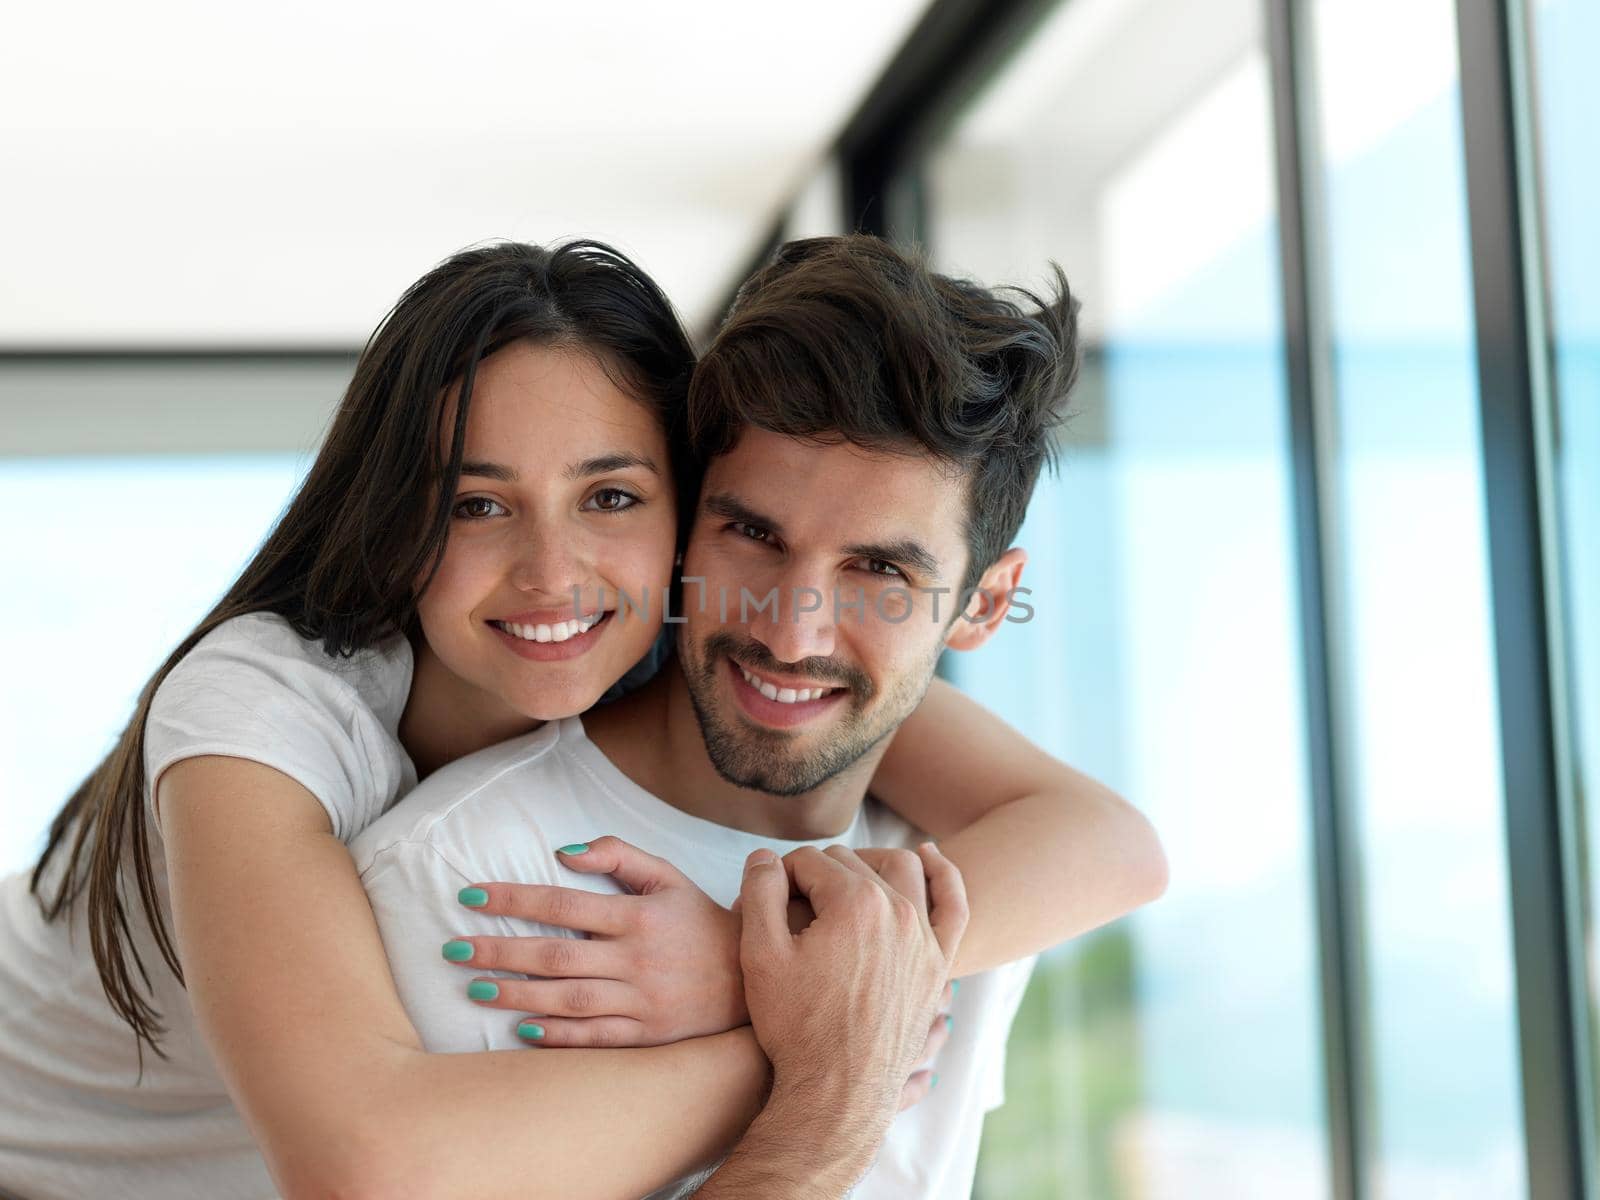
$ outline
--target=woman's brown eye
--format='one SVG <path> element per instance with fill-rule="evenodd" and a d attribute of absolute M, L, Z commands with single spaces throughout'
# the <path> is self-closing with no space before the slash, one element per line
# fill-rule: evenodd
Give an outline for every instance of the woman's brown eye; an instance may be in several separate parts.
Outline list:
<path fill-rule="evenodd" d="M 460 502 L 456 507 L 455 512 L 457 516 L 472 519 L 486 518 L 493 515 L 498 506 L 495 501 L 485 497 L 471 497 Z"/>
<path fill-rule="evenodd" d="M 636 502 L 636 498 L 621 490 L 608 488 L 597 492 L 593 498 L 593 502 L 598 510 L 611 512 L 620 511 L 629 507 Z"/>

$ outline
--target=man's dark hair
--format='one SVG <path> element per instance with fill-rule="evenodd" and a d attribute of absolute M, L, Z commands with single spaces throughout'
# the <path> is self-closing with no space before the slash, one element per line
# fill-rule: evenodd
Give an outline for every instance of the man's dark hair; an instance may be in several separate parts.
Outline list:
<path fill-rule="evenodd" d="M 999 292 L 933 272 L 920 255 L 906 253 L 873 236 L 854 235 L 789 242 L 741 288 L 725 322 L 698 365 L 690 385 L 687 427 L 693 450 L 701 464 L 734 448 L 745 426 L 824 444 L 844 441 L 877 451 L 925 453 L 964 472 L 969 482 L 966 530 L 970 558 L 962 587 L 971 587 L 1016 537 L 1042 466 L 1054 460 L 1053 428 L 1061 418 L 1079 363 L 1076 305 L 1060 267 L 1051 264 L 1056 295 L 1047 299 L 1018 288 Z"/>

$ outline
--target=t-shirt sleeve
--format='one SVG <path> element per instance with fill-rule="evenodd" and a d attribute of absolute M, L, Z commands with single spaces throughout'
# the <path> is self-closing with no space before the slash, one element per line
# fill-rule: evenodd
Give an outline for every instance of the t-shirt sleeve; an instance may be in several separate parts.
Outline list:
<path fill-rule="evenodd" d="M 223 628 L 182 658 L 153 697 L 145 731 L 145 765 L 152 810 L 161 773 L 186 757 L 217 755 L 248 759 L 281 771 L 305 787 L 327 810 L 335 836 L 346 841 L 378 815 L 384 804 L 382 769 L 367 751 L 372 718 L 353 687 L 330 665 L 324 668 L 315 660 L 321 648 L 300 642 L 293 633 L 262 627 L 258 637 Z"/>

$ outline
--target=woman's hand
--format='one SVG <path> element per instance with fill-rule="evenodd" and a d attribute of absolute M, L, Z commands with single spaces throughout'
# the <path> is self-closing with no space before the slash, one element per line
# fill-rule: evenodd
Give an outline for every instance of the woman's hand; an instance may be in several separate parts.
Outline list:
<path fill-rule="evenodd" d="M 571 1047 L 615 1047 L 656 1045 L 723 1032 L 749 1022 L 739 958 L 740 918 L 715 903 L 673 865 L 611 835 L 592 841 L 583 852 L 557 852 L 563 865 L 586 874 L 610 874 L 633 895 L 607 895 L 557 886 L 504 883 L 482 883 L 461 892 L 462 902 L 476 911 L 575 930 L 578 937 L 462 937 L 473 949 L 465 964 L 476 971 L 509 971 L 540 977 L 528 980 L 482 978 L 471 981 L 469 995 L 481 1005 L 534 1015 L 517 1030 L 532 1045 Z"/>

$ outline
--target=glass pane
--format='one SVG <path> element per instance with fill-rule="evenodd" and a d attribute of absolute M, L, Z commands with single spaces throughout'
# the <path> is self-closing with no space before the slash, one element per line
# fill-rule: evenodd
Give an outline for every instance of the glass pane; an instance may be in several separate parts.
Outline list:
<path fill-rule="evenodd" d="M 297 455 L 239 457 L 104 459 L 0 459 L 0 542 L 8 569 L 29 585 L 0 591 L 0 656 L 14 685 L 0 689 L 0 779 L 4 779 L 7 803 L 0 807 L 0 876 L 30 865 L 42 846 L 42 834 L 70 792 L 105 754 L 123 727 L 146 680 L 227 588 L 287 501 L 304 468 Z"/>
<path fill-rule="evenodd" d="M 29 585 L 0 591 L 0 657 L 13 684 L 0 690 L 0 778 L 5 780 L 6 803 L 0 806 L 0 876 L 32 865 L 51 817 L 118 736 L 145 681 L 234 579 L 297 485 L 304 463 L 295 455 L 241 457 L 102 459 L 0 459 L 0 542 L 9 572 Z"/>
<path fill-rule="evenodd" d="M 1034 619 L 1008 626 L 979 654 L 946 656 L 952 678 L 1052 751 L 1107 781 L 1148 811 L 1161 833 L 1173 868 L 1169 894 L 1149 909 L 1044 957 L 1010 1042 L 1006 1106 L 989 1118 L 978 1180 L 983 1198 L 1317 1198 L 1328 1194 L 1306 778 L 1267 67 L 1254 3 L 1165 3 L 1066 4 L 970 109 L 928 162 L 929 243 L 941 267 L 993 282 L 1036 281 L 1047 258 L 1059 259 L 1081 297 L 1090 360 L 1064 440 L 1060 474 L 1041 483 L 1022 534 Z"/>
<path fill-rule="evenodd" d="M 0 875 L 24 868 L 35 859 L 49 821 L 122 730 L 143 683 L 218 599 L 279 514 L 307 466 L 320 433 L 350 377 L 354 357 L 69 357 L 0 359 L 0 551 L 9 585 L 0 595 L 0 656 L 11 684 L 0 690 Z"/>
<path fill-rule="evenodd" d="M 1600 6 L 1589 0 L 1548 0 L 1533 7 L 1535 102 L 1542 162 L 1542 194 L 1556 425 L 1555 485 L 1561 537 L 1559 552 L 1565 612 L 1566 671 L 1572 735 L 1571 761 L 1563 765 L 1577 797 L 1587 840 L 1583 848 L 1585 974 L 1590 1002 L 1590 1029 L 1600 1028 L 1600 955 L 1596 949 L 1596 928 L 1600 921 L 1600 815 L 1592 808 L 1600 796 L 1600 274 L 1600 220 L 1600 158 L 1594 153 L 1594 117 L 1600 110 L 1600 79 L 1593 67 L 1594 49 L 1600 45 Z M 1589 1077 L 1600 1080 L 1599 1057 Z M 1600 1113 L 1600 1096 L 1592 1108 Z"/>
<path fill-rule="evenodd" d="M 1378 1196 L 1500 1200 L 1524 1194 L 1519 1076 L 1486 543 L 1454 10 L 1451 0 L 1318 0 L 1313 9 L 1322 150 L 1325 161 L 1335 397 L 1334 609 L 1349 743 L 1344 767 L 1354 802 L 1363 879 L 1376 1143 L 1371 1166 Z"/>

